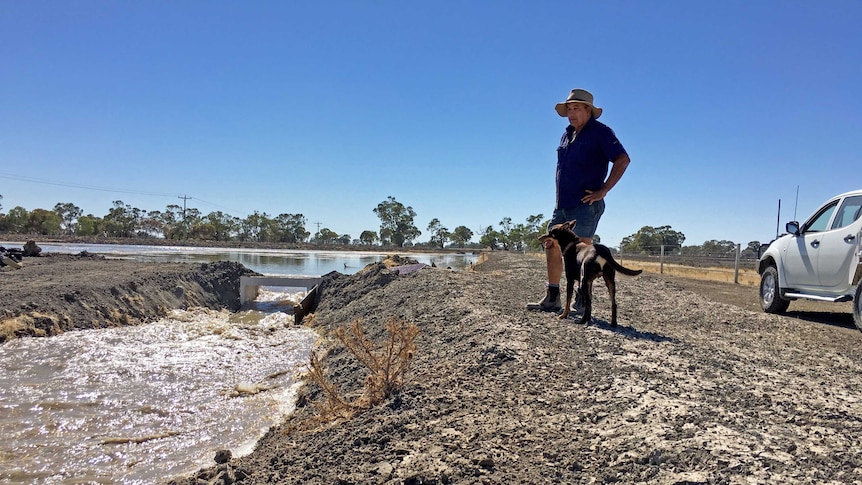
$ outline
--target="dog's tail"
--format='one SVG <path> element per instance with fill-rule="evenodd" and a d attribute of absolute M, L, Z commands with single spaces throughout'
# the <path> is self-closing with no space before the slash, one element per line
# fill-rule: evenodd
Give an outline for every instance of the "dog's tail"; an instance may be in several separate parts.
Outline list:
<path fill-rule="evenodd" d="M 642 270 L 635 270 L 624 267 L 616 261 L 608 247 L 600 244 L 595 244 L 597 254 L 609 262 L 612 267 L 617 271 L 628 276 L 636 276 L 642 273 Z"/>
<path fill-rule="evenodd" d="M 611 257 L 610 262 L 616 271 L 628 276 L 636 276 L 642 273 L 643 270 L 635 270 L 627 268 L 623 266 Z"/>

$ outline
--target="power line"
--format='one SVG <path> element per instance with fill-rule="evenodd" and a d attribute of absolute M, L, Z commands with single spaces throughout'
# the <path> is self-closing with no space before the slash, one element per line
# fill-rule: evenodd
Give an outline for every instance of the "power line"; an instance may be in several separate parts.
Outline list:
<path fill-rule="evenodd" d="M 58 182 L 28 177 L 5 173 L 0 173 L 0 178 L 33 183 L 91 190 L 138 195 L 169 197 L 173 197 L 177 194 L 158 193 L 138 191 L 124 189 L 110 188 L 91 185 L 80 184 L 65 182 Z"/>
<path fill-rule="evenodd" d="M 184 211 L 186 200 L 193 199 L 208 205 L 220 208 L 231 213 L 238 213 L 246 216 L 249 214 L 244 211 L 237 210 L 206 201 L 202 199 L 183 195 L 179 196 L 174 194 L 139 191 L 124 189 L 112 188 L 90 185 L 67 182 L 59 182 L 12 174 L 0 172 L 0 178 L 25 182 L 90 190 L 136 195 L 164 197 L 177 197 L 184 200 Z"/>

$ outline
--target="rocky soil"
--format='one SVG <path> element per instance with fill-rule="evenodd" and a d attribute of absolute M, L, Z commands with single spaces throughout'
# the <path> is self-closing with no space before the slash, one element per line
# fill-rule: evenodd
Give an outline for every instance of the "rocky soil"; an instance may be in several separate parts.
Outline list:
<path fill-rule="evenodd" d="M 823 311 L 815 318 L 773 316 L 710 298 L 703 282 L 698 294 L 679 282 L 653 275 L 617 279 L 621 326 L 612 329 L 606 289 L 596 285 L 593 323 L 583 327 L 549 314 L 525 312 L 524 304 L 542 295 L 545 269 L 541 259 L 497 252 L 473 271 L 456 272 L 427 268 L 401 277 L 379 267 L 356 276 L 328 277 L 312 324 L 324 335 L 359 318 L 372 338 L 383 339 L 383 322 L 394 315 L 421 328 L 409 383 L 385 403 L 349 419 L 311 427 L 321 392 L 313 383 L 303 390 L 294 419 L 270 431 L 260 442 L 256 451 L 172 483 L 309 483 L 334 484 L 405 483 L 667 483 L 862 483 L 862 457 L 857 452 L 862 440 L 862 333 Z M 329 379 L 350 397 L 360 394 L 366 373 L 355 357 L 329 337 L 320 350 L 330 350 L 324 362 Z M 755 293 L 757 289 L 727 285 L 718 300 Z"/>

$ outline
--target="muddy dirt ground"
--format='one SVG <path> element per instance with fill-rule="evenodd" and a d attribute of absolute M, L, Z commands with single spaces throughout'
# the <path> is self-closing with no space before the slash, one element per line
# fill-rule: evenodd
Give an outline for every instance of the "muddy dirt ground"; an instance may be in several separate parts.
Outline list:
<path fill-rule="evenodd" d="M 862 335 L 839 306 L 810 307 L 793 302 L 790 316 L 765 315 L 757 307 L 756 288 L 685 280 L 650 274 L 618 278 L 619 327 L 611 327 L 607 291 L 596 285 L 593 322 L 583 327 L 546 313 L 526 312 L 523 305 L 542 296 L 545 278 L 542 260 L 509 253 L 493 253 L 490 260 L 467 272 L 428 268 L 400 276 L 379 266 L 352 276 L 330 275 L 325 281 L 319 306 L 310 322 L 324 337 L 319 348 L 327 376 L 348 399 L 361 395 L 366 369 L 330 335 L 333 330 L 360 319 L 370 338 L 384 339 L 383 323 L 393 316 L 419 326 L 416 351 L 405 387 L 386 401 L 349 419 L 315 425 L 320 389 L 311 383 L 302 390 L 294 418 L 267 433 L 253 453 L 172 482 L 265 484 L 472 483 L 862 483 L 862 457 L 857 453 L 862 439 Z M 49 316 L 94 311 L 114 297 L 125 308 L 139 308 L 135 295 L 144 301 L 174 293 L 198 295 L 185 286 L 192 280 L 227 302 L 233 273 L 221 270 L 204 279 L 205 267 L 147 268 L 138 263 L 115 264 L 95 259 L 92 265 L 78 260 L 63 269 L 55 262 L 30 265 L 30 273 L 0 271 L 0 304 L 7 326 L 11 316 L 37 313 Z M 101 284 L 93 275 L 114 279 Z M 225 304 L 202 299 L 204 306 Z"/>

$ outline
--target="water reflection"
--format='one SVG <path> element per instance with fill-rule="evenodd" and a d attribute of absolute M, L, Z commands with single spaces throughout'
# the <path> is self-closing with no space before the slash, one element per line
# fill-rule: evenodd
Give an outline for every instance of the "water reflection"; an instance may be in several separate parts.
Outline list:
<path fill-rule="evenodd" d="M 71 253 L 75 254 L 85 251 L 104 255 L 108 257 L 130 259 L 148 262 L 170 262 L 207 263 L 221 261 L 235 261 L 261 274 L 319 276 L 335 270 L 343 274 L 353 274 L 369 264 L 381 261 L 389 255 L 397 253 L 397 251 L 374 253 L 354 251 L 292 251 L 268 249 L 240 249 L 193 247 L 96 244 L 69 244 L 39 243 L 44 253 Z M 398 253 L 422 263 L 442 268 L 463 269 L 476 262 L 477 255 L 470 253 L 457 254 L 451 253 Z M 24 245 L 19 242 L 0 242 L 4 247 L 16 247 Z"/>

